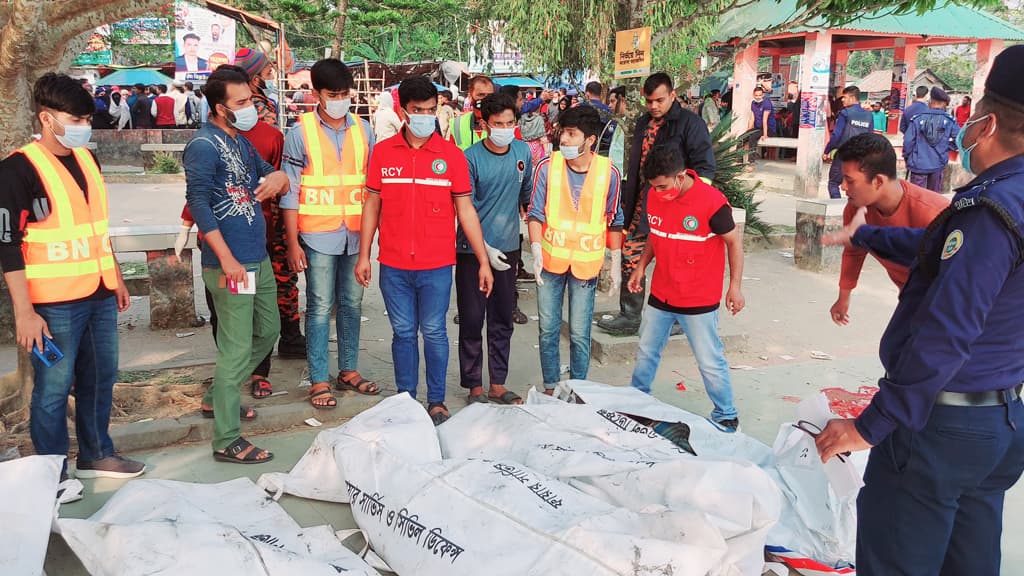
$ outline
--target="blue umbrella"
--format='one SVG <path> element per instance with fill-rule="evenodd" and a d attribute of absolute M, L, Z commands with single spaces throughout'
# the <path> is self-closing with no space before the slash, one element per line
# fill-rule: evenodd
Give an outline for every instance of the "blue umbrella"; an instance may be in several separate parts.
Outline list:
<path fill-rule="evenodd" d="M 520 77 L 496 77 L 492 79 L 494 83 L 500 86 L 504 86 L 509 85 L 516 86 L 521 89 L 528 88 L 538 88 L 543 89 L 545 85 L 532 78 L 518 76 Z"/>
<path fill-rule="evenodd" d="M 434 86 L 439 92 L 449 90 L 451 89 L 447 86 L 445 86 L 434 82 Z M 400 84 L 396 84 L 389 87 L 385 88 L 385 90 L 397 90 Z"/>
<path fill-rule="evenodd" d="M 121 69 L 101 78 L 96 84 L 110 86 L 114 85 L 121 86 L 130 86 L 135 84 L 154 85 L 164 85 L 172 83 L 173 79 L 165 75 L 154 69 L 146 68 L 135 68 L 131 69 Z"/>

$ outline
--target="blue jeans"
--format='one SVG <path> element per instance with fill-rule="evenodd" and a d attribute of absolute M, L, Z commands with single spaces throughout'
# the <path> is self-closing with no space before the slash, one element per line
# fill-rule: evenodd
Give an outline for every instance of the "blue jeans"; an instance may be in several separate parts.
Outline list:
<path fill-rule="evenodd" d="M 305 271 L 306 283 L 306 327 L 307 357 L 310 370 L 310 378 L 313 383 L 329 382 L 328 348 L 331 308 L 335 308 L 336 326 L 338 341 L 338 367 L 341 372 L 357 370 L 361 319 L 361 306 L 364 289 L 356 280 L 353 271 L 359 255 L 328 255 L 303 245 L 308 265 Z"/>
<path fill-rule="evenodd" d="M 54 342 L 65 357 L 49 368 L 33 354 L 31 358 L 34 374 L 30 413 L 30 434 L 36 453 L 43 455 L 67 455 L 70 444 L 66 416 L 69 392 L 74 382 L 76 403 L 75 426 L 79 449 L 78 460 L 84 462 L 99 460 L 113 454 L 114 447 L 108 431 L 112 400 L 112 393 L 117 374 L 118 362 L 117 306 L 115 297 L 98 300 L 89 300 L 72 303 L 36 306 L 36 311 L 46 322 Z"/>
<path fill-rule="evenodd" d="M 589 371 L 591 342 L 591 330 L 597 278 L 586 280 L 579 280 L 568 271 L 562 274 L 554 274 L 542 269 L 541 275 L 544 285 L 537 284 L 537 300 L 539 319 L 539 339 L 541 366 L 545 389 L 554 389 L 560 378 L 560 352 L 559 348 L 564 294 L 568 290 L 570 339 L 570 379 L 586 379 Z"/>
<path fill-rule="evenodd" d="M 941 575 L 997 576 L 1000 572 L 1004 493 L 1018 481 L 1024 469 L 1024 407 L 1018 399 L 1006 406 L 976 407 L 934 406 L 925 427 L 917 432 L 900 426 L 871 450 L 857 502 L 858 517 L 856 556 L 857 573 L 866 576 L 898 574 L 910 576 Z"/>
<path fill-rule="evenodd" d="M 678 321 L 685 334 L 696 359 L 706 391 L 715 407 L 711 415 L 715 422 L 737 418 L 737 412 L 734 406 L 730 372 L 724 353 L 723 345 L 718 333 L 718 311 L 697 315 L 675 314 L 652 307 L 648 304 L 644 309 L 640 330 L 640 339 L 636 366 L 633 373 L 631 385 L 639 390 L 649 393 L 673 325 Z"/>
<path fill-rule="evenodd" d="M 408 392 L 412 397 L 416 397 L 419 373 L 418 333 L 422 333 L 427 385 L 428 403 L 444 402 L 449 348 L 446 324 L 446 315 L 449 308 L 452 284 L 452 265 L 429 270 L 404 270 L 380 264 L 380 286 L 384 302 L 393 331 L 392 350 L 396 384 L 399 392 Z"/>

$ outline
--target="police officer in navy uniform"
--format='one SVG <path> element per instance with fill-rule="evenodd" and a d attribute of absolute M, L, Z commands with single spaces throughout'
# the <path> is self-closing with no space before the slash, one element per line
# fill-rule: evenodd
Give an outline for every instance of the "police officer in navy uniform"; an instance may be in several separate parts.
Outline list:
<path fill-rule="evenodd" d="M 866 227 L 861 216 L 826 242 L 846 241 L 913 267 L 879 348 L 886 373 L 872 402 L 858 418 L 832 420 L 816 440 L 822 461 L 851 450 L 872 448 L 858 501 L 857 569 L 859 575 L 949 575 L 994 576 L 1000 573 L 1000 543 L 1004 495 L 1024 471 L 1024 409 L 1020 397 L 1024 371 L 1024 240 L 1024 95 L 1018 85 L 1024 72 L 1024 45 L 1008 48 L 994 60 L 982 99 L 957 139 L 963 166 L 978 176 L 957 191 L 951 206 L 926 229 Z"/>

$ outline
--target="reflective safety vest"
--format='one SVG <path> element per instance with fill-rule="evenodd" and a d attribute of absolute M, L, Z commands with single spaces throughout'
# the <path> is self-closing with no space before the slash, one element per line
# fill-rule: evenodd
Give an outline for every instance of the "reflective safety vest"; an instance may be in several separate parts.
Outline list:
<path fill-rule="evenodd" d="M 60 303 L 88 297 L 98 289 L 101 281 L 109 290 L 117 289 L 118 277 L 108 233 L 108 209 L 106 188 L 98 167 L 89 151 L 83 148 L 73 148 L 72 152 L 86 179 L 88 198 L 65 166 L 49 150 L 34 141 L 15 152 L 26 156 L 40 177 L 50 205 L 50 215 L 40 222 L 30 222 L 26 224 L 22 247 L 30 301 L 35 304 Z"/>
<path fill-rule="evenodd" d="M 457 119 L 457 124 L 452 131 L 454 142 L 460 149 L 464 151 L 474 144 L 488 138 L 488 133 L 486 130 L 482 131 L 478 137 L 477 132 L 474 128 L 475 120 L 475 113 L 471 111 L 461 116 Z"/>
<path fill-rule="evenodd" d="M 587 280 L 597 277 L 603 265 L 606 245 L 607 226 L 606 205 L 611 173 L 611 163 L 608 158 L 595 155 L 586 176 L 577 206 L 573 205 L 566 164 L 561 152 L 554 152 L 549 163 L 542 244 L 544 270 L 559 275 L 570 269 L 576 279 Z"/>
<path fill-rule="evenodd" d="M 300 181 L 298 215 L 298 229 L 303 232 L 330 232 L 340 229 L 343 222 L 348 230 L 355 232 L 361 230 L 361 220 L 368 154 L 368 141 L 361 122 L 350 114 L 342 148 L 342 157 L 339 162 L 334 144 L 326 137 L 315 112 L 301 114 L 301 126 L 307 163 L 301 174 Z"/>

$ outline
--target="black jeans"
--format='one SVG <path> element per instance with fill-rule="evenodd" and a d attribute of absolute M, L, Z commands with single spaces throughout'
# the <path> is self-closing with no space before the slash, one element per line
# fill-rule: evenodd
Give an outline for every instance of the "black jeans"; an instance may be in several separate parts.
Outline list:
<path fill-rule="evenodd" d="M 462 387 L 468 389 L 482 385 L 483 343 L 483 329 L 486 321 L 489 384 L 505 384 L 507 379 L 511 339 L 514 329 L 513 314 L 516 292 L 515 282 L 521 251 L 505 252 L 510 269 L 499 272 L 492 269 L 494 280 L 493 289 L 489 298 L 479 290 L 479 264 L 474 254 L 457 254 L 455 278 L 459 319 L 459 342 L 460 382 Z"/>

